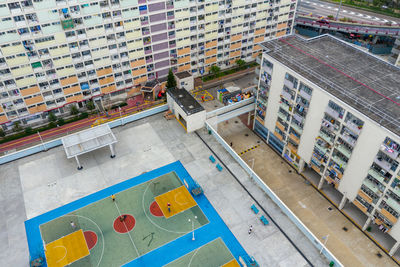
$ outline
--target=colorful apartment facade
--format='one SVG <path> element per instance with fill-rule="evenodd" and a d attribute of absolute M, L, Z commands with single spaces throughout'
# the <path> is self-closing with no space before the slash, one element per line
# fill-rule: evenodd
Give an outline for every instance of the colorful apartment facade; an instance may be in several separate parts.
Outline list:
<path fill-rule="evenodd" d="M 206 74 L 211 65 L 216 64 L 223 68 L 234 65 L 237 58 L 252 61 L 262 50 L 258 44 L 264 41 L 291 33 L 296 5 L 296 0 L 226 0 L 218 1 L 192 0 L 168 1 L 146 0 L 105 0 L 101 1 L 79 0 L 30 0 L 12 1 L 8 0 L 0 3 L 0 123 L 4 129 L 8 129 L 14 121 L 19 120 L 25 125 L 45 118 L 48 110 L 53 110 L 57 115 L 66 112 L 66 105 L 83 102 L 98 97 L 109 98 L 139 91 L 138 87 L 147 81 L 166 76 L 170 68 L 177 72 L 188 71 L 195 76 Z"/>
<path fill-rule="evenodd" d="M 265 42 L 261 45 L 265 48 L 261 62 L 255 114 L 254 130 L 289 163 L 299 172 L 310 178 L 318 189 L 331 190 L 339 209 L 346 207 L 355 210 L 353 220 L 364 231 L 369 230 L 382 243 L 390 254 L 399 256 L 400 232 L 400 104 L 395 96 L 399 95 L 400 68 L 394 66 L 345 42 L 328 35 L 324 35 L 306 40 L 298 36 L 291 36 Z M 379 75 L 372 78 L 371 73 Z"/>

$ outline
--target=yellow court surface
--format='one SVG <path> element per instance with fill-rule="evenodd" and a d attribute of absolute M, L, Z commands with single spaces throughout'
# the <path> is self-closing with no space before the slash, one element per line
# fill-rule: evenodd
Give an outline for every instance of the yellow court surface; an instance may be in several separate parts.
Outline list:
<path fill-rule="evenodd" d="M 237 259 L 234 259 L 229 262 L 221 266 L 224 267 L 240 267 L 239 263 L 235 260 Z"/>
<path fill-rule="evenodd" d="M 185 186 L 182 186 L 177 188 L 163 194 L 155 197 L 156 201 L 163 213 L 166 219 L 167 218 L 171 217 L 192 207 L 196 206 L 197 204 Z M 167 203 L 171 203 L 170 209 L 169 213 Z"/>
<path fill-rule="evenodd" d="M 45 249 L 45 253 L 48 267 L 59 266 L 65 266 L 70 264 L 80 259 L 89 255 L 89 250 L 86 243 L 82 229 L 58 239 L 50 243 L 46 244 Z"/>

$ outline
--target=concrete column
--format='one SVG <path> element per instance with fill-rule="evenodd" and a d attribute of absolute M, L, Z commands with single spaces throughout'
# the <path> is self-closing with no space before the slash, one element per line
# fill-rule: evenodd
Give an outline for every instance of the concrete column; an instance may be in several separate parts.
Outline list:
<path fill-rule="evenodd" d="M 113 145 L 114 144 L 110 144 L 109 147 L 110 147 L 111 155 L 110 157 L 113 158 L 115 157 L 115 153 Z"/>
<path fill-rule="evenodd" d="M 369 217 L 362 228 L 363 231 L 365 231 L 368 227 L 370 224 L 372 220 L 372 219 L 373 218 Z"/>
<path fill-rule="evenodd" d="M 391 256 L 393 256 L 397 251 L 400 245 L 400 241 L 397 241 L 393 246 L 390 251 L 389 254 Z"/>
<path fill-rule="evenodd" d="M 320 28 L 319 29 L 318 35 L 321 35 L 323 30 L 324 29 Z"/>
<path fill-rule="evenodd" d="M 319 191 L 321 189 L 324 183 L 324 178 L 322 175 L 319 183 L 318 186 Z"/>
<path fill-rule="evenodd" d="M 78 156 L 75 156 L 76 161 L 78 166 L 77 168 L 78 170 L 82 170 L 83 168 L 83 167 L 80 163 L 80 162 L 78 158 Z"/>
<path fill-rule="evenodd" d="M 299 166 L 299 173 L 302 173 L 304 169 L 305 163 L 303 159 L 300 159 Z"/>
<path fill-rule="evenodd" d="M 373 45 L 374 43 L 375 45 L 378 40 L 379 36 L 378 35 L 374 36 L 374 37 L 372 41 Z"/>
<path fill-rule="evenodd" d="M 345 205 L 347 202 L 347 197 L 344 195 L 339 205 L 339 210 L 342 210 Z"/>
<path fill-rule="evenodd" d="M 250 125 L 251 117 L 251 112 L 248 112 L 248 118 L 247 125 Z"/>

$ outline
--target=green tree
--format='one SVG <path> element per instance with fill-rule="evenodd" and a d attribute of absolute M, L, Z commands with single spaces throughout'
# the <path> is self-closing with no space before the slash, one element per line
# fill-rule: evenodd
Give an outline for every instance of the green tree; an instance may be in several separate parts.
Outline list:
<path fill-rule="evenodd" d="M 5 137 L 5 134 L 4 130 L 0 128 L 0 137 Z"/>
<path fill-rule="evenodd" d="M 244 60 L 240 59 L 239 59 L 235 62 L 241 70 L 242 69 L 243 69 L 246 63 Z"/>
<path fill-rule="evenodd" d="M 14 132 L 18 132 L 22 130 L 22 128 L 20 124 L 22 124 L 18 121 L 16 121 L 13 126 L 13 128 L 12 128 Z"/>
<path fill-rule="evenodd" d="M 49 122 L 56 122 L 57 121 L 57 117 L 56 116 L 53 112 L 49 112 L 48 118 Z"/>
<path fill-rule="evenodd" d="M 70 114 L 73 115 L 77 115 L 79 112 L 78 108 L 74 105 L 73 104 L 70 108 Z"/>
<path fill-rule="evenodd" d="M 169 73 L 168 74 L 166 87 L 167 89 L 170 88 L 175 88 L 177 85 L 174 74 L 173 75 L 172 69 L 169 69 Z"/>
<path fill-rule="evenodd" d="M 219 69 L 221 68 L 215 65 L 213 65 L 212 67 L 211 65 L 209 72 L 215 76 L 216 77 L 218 77 L 219 74 L 221 69 Z"/>
<path fill-rule="evenodd" d="M 91 111 L 95 109 L 95 106 L 93 101 L 89 101 L 86 105 L 86 108 Z"/>

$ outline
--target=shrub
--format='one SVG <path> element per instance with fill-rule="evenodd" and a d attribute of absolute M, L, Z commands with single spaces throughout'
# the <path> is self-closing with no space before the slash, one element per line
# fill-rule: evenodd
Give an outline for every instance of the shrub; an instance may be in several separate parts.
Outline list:
<path fill-rule="evenodd" d="M 63 118 L 59 118 L 57 121 L 57 124 L 61 126 L 65 124 L 65 122 Z"/>
<path fill-rule="evenodd" d="M 4 133 L 3 129 L 0 128 L 0 137 L 5 137 L 5 131 Z"/>
<path fill-rule="evenodd" d="M 28 127 L 25 128 L 24 131 L 27 135 L 29 135 L 33 133 L 33 129 L 32 128 L 28 126 Z"/>
<path fill-rule="evenodd" d="M 79 115 L 78 119 L 83 119 L 88 118 L 89 114 L 87 112 L 83 112 Z"/>

